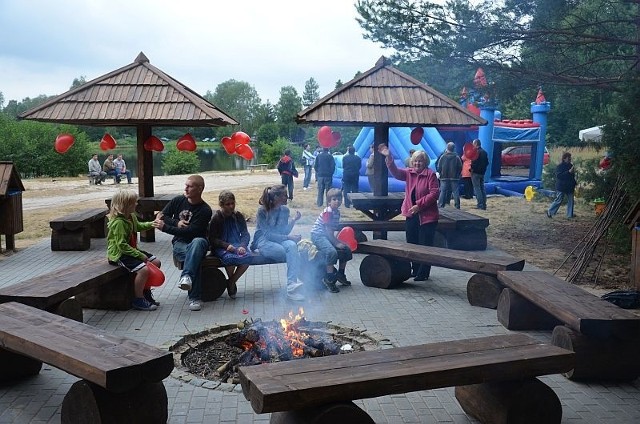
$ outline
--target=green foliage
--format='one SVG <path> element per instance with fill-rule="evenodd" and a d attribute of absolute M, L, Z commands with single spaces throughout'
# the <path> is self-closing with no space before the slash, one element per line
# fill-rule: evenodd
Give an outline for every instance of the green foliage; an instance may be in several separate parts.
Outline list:
<path fill-rule="evenodd" d="M 173 147 L 168 148 L 168 152 L 162 156 L 162 169 L 166 175 L 187 174 L 192 174 L 197 173 L 200 168 L 200 160 L 197 156 L 196 152 L 190 152 L 180 151 Z"/>
<path fill-rule="evenodd" d="M 261 123 L 257 121 L 261 111 L 260 110 L 261 100 L 255 88 L 246 82 L 231 79 L 218 85 L 213 93 L 208 91 L 203 97 L 239 123 L 239 127 L 222 127 L 216 130 L 216 133 L 219 138 L 230 135 L 234 132 L 239 131 L 243 131 L 251 136 L 255 134 L 255 132 Z"/>
<path fill-rule="evenodd" d="M 278 161 L 283 154 L 284 150 L 289 149 L 293 152 L 294 148 L 289 140 L 282 137 L 278 137 L 274 142 L 270 144 L 266 143 L 261 143 L 260 160 L 264 163 L 268 163 L 273 167 Z M 295 161 L 296 157 L 292 152 L 292 156 Z M 301 155 L 301 150 L 299 150 L 298 156 Z"/>
<path fill-rule="evenodd" d="M 302 103 L 305 108 L 309 106 L 315 102 L 320 98 L 319 91 L 319 85 L 312 76 L 308 81 L 305 82 L 305 86 L 304 91 L 302 97 Z"/>
<path fill-rule="evenodd" d="M 274 123 L 266 123 L 261 126 L 258 130 L 257 135 L 257 143 L 259 147 L 272 144 L 275 142 L 279 135 L 279 129 L 278 124 Z"/>
<path fill-rule="evenodd" d="M 279 135 L 295 142 L 299 127 L 296 122 L 297 113 L 302 110 L 302 100 L 293 86 L 285 86 L 280 89 L 280 97 L 275 109 L 278 124 L 280 130 Z"/>

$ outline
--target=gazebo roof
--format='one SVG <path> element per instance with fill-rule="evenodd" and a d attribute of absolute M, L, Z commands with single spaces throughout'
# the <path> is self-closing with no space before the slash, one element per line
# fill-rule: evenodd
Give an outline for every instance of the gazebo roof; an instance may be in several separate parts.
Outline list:
<path fill-rule="evenodd" d="M 374 67 L 350 81 L 297 114 L 297 123 L 312 123 L 317 125 L 372 126 L 383 124 L 390 126 L 436 126 L 440 127 L 453 126 L 486 125 L 486 120 L 465 109 L 454 101 L 423 83 L 391 66 L 390 61 L 383 56 L 378 61 Z"/>
<path fill-rule="evenodd" d="M 150 64 L 148 58 L 141 52 L 133 63 L 99 77 L 54 98 L 41 105 L 18 115 L 21 119 L 91 126 L 135 126 L 140 125 L 163 126 L 214 126 L 237 125 L 235 120 L 189 88 Z"/>

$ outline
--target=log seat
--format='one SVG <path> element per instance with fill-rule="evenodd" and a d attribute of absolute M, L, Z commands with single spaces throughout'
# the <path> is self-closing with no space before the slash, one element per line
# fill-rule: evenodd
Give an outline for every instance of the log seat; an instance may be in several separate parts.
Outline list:
<path fill-rule="evenodd" d="M 573 353 L 564 349 L 540 343 L 525 335 L 517 334 L 451 341 L 324 357 L 240 367 L 239 372 L 243 393 L 256 413 L 271 413 L 271 423 L 327 423 L 346 422 L 373 423 L 371 417 L 351 401 L 358 399 L 455 386 L 455 395 L 465 412 L 482 422 L 489 423 L 522 422 L 541 423 L 560 423 L 562 414 L 560 402 L 554 391 L 534 377 L 563 372 L 573 367 Z"/>
<path fill-rule="evenodd" d="M 162 381 L 170 374 L 174 366 L 172 353 L 123 337 L 112 335 L 102 330 L 23 304 L 11 302 L 0 305 L 0 381 L 4 384 L 9 381 L 38 374 L 44 362 L 82 379 L 73 384 L 62 402 L 61 423 L 112 423 L 167 422 L 168 414 L 167 393 Z"/>
<path fill-rule="evenodd" d="M 552 330 L 552 344 L 574 351 L 576 355 L 576 367 L 564 375 L 573 380 L 606 380 L 631 381 L 640 376 L 640 364 L 637 360 L 640 355 L 640 317 L 555 276 L 543 271 L 532 271 L 522 272 L 500 271 L 497 278 L 505 287 L 500 296 L 497 309 L 497 316 L 500 323 L 510 330 Z"/>
<path fill-rule="evenodd" d="M 52 220 L 49 223 L 52 230 L 51 239 L 51 251 L 83 251 L 90 249 L 90 238 L 105 238 L 107 233 L 107 217 L 108 209 L 104 208 L 94 208 L 72 213 Z"/>

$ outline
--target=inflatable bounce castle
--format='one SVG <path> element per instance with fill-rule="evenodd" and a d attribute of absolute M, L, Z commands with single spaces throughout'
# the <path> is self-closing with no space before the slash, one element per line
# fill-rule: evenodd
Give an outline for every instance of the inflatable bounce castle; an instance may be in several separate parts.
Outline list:
<path fill-rule="evenodd" d="M 437 158 L 445 150 L 446 142 L 455 142 L 457 154 L 462 155 L 464 145 L 476 138 L 480 139 L 483 149 L 488 152 L 489 164 L 485 177 L 487 194 L 521 195 L 527 186 L 540 187 L 541 183 L 547 122 L 547 115 L 550 110 L 550 103 L 545 100 L 542 90 L 539 90 L 535 102 L 531 103 L 531 119 L 503 120 L 496 104 L 487 93 L 488 85 L 481 68 L 477 70 L 474 80 L 475 89 L 468 93 L 464 87 L 459 101 L 463 106 L 487 120 L 488 125 L 480 127 L 458 127 L 452 128 L 424 127 L 422 139 L 415 145 L 411 140 L 412 127 L 390 127 L 389 132 L 389 147 L 398 167 L 404 167 L 404 161 L 409 155 L 409 149 L 424 150 L 430 158 L 430 167 L 434 169 Z M 528 176 L 503 175 L 501 155 L 503 148 L 511 145 L 522 145 L 530 147 L 531 157 Z M 373 127 L 364 127 L 356 138 L 353 144 L 357 154 L 362 158 L 359 186 L 359 191 L 371 191 L 365 174 L 366 161 L 370 154 L 370 147 L 373 143 L 374 131 Z M 334 187 L 341 187 L 342 169 L 342 155 L 336 155 L 336 172 L 334 176 Z M 390 176 L 388 187 L 390 192 L 404 191 L 404 183 Z"/>

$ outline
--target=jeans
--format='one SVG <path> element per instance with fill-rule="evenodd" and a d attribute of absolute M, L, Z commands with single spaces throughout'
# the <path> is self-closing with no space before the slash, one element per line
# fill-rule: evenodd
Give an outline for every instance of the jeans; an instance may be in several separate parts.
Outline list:
<path fill-rule="evenodd" d="M 304 171 L 305 175 L 303 185 L 304 188 L 308 188 L 310 183 L 312 172 L 313 166 L 311 165 L 304 165 Z"/>
<path fill-rule="evenodd" d="M 438 222 L 431 222 L 420 225 L 418 214 L 406 219 L 406 241 L 408 243 L 426 246 L 432 246 L 433 244 L 435 233 Z M 416 277 L 423 277 L 428 278 L 430 275 L 431 266 L 422 263 L 412 262 L 412 270 Z"/>
<path fill-rule="evenodd" d="M 571 219 L 574 215 L 574 193 L 565 193 L 558 191 L 555 199 L 550 206 L 548 210 L 548 214 L 552 216 L 556 214 L 565 196 L 567 197 L 567 206 L 566 217 Z"/>
<path fill-rule="evenodd" d="M 287 290 L 292 291 L 292 287 L 297 287 L 298 285 L 297 279 L 300 265 L 300 258 L 298 252 L 297 243 L 291 240 L 285 240 L 280 243 L 269 241 L 263 238 L 256 244 L 261 255 L 269 259 L 280 262 L 286 262 L 287 266 Z"/>
<path fill-rule="evenodd" d="M 449 203 L 449 200 L 452 194 L 453 195 L 455 208 L 460 209 L 460 205 L 459 180 L 441 180 L 440 185 L 440 193 L 438 202 L 438 206 L 442 208 Z"/>
<path fill-rule="evenodd" d="M 288 191 L 288 197 L 291 201 L 293 199 L 294 183 L 293 178 L 295 178 L 291 175 L 287 174 L 282 174 L 281 177 L 281 181 L 284 186 L 287 187 Z"/>
<path fill-rule="evenodd" d="M 119 183 L 120 181 L 120 172 L 117 170 L 109 170 L 111 171 L 106 171 L 107 175 L 111 175 L 114 176 L 116 183 Z"/>
<path fill-rule="evenodd" d="M 332 177 L 318 177 L 317 180 L 318 195 L 317 196 L 317 206 L 319 207 L 323 206 L 326 191 L 332 188 Z"/>
<path fill-rule="evenodd" d="M 206 255 L 209 248 L 208 240 L 204 238 L 198 237 L 193 239 L 190 243 L 186 243 L 178 241 L 173 243 L 173 254 L 176 259 L 184 263 L 181 277 L 187 275 L 192 279 L 192 287 L 188 294 L 189 300 L 201 300 L 201 295 L 200 266 L 202 261 Z"/>
<path fill-rule="evenodd" d="M 472 180 L 474 192 L 477 200 L 477 208 L 480 209 L 486 210 L 486 191 L 484 183 L 484 174 L 480 174 L 472 173 Z"/>
<path fill-rule="evenodd" d="M 352 259 L 352 255 L 351 251 L 348 247 L 345 249 L 338 249 L 331 243 L 327 237 L 323 235 L 321 236 L 312 234 L 311 239 L 318 251 L 324 259 L 326 265 L 335 265 L 340 260 L 343 264 Z"/>
<path fill-rule="evenodd" d="M 122 172 L 120 170 L 116 170 L 116 175 L 125 175 L 129 184 L 131 181 L 132 176 L 131 171 L 127 169 L 126 171 Z"/>
<path fill-rule="evenodd" d="M 345 180 L 343 180 L 343 189 L 342 187 L 344 204 L 347 208 L 351 207 L 351 202 L 347 195 L 347 193 L 358 193 L 358 180 L 353 181 L 349 182 Z"/>

